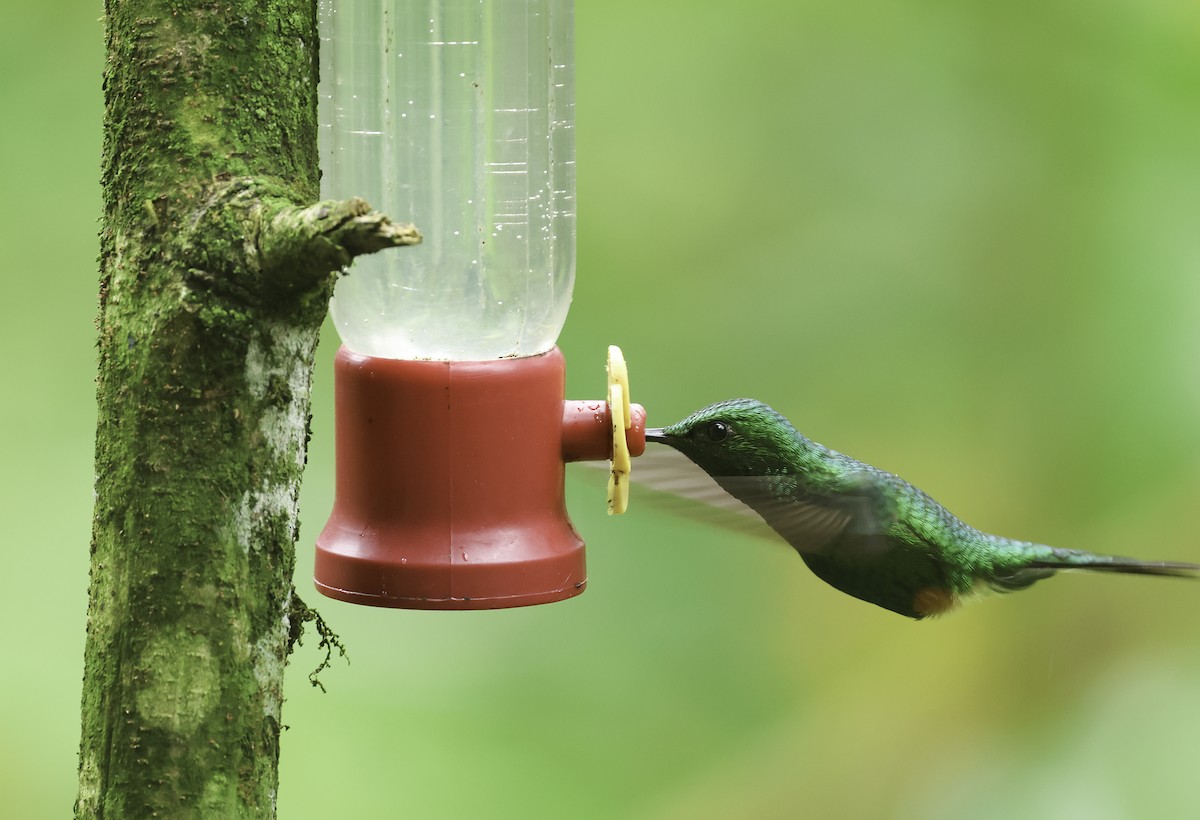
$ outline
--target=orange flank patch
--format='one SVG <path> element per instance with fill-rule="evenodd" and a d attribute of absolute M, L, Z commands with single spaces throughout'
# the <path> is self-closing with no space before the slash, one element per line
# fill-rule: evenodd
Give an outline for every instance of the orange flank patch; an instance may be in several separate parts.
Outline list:
<path fill-rule="evenodd" d="M 927 587 L 918 591 L 913 600 L 913 610 L 923 617 L 938 615 L 946 612 L 955 607 L 958 601 L 954 594 L 946 589 L 934 587 Z"/>

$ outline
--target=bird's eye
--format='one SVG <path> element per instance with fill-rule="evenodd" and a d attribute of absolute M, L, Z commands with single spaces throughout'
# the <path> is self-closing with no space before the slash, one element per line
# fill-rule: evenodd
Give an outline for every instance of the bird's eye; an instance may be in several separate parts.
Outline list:
<path fill-rule="evenodd" d="M 729 425 L 721 421 L 713 421 L 708 424 L 705 431 L 708 438 L 714 442 L 721 442 L 728 438 L 730 431 Z"/>

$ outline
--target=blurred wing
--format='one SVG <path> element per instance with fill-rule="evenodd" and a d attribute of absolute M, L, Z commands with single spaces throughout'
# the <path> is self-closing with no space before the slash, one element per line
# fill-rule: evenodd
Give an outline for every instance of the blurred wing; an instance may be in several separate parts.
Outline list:
<path fill-rule="evenodd" d="M 722 476 L 713 480 L 732 496 L 737 496 L 745 506 L 752 507 L 761 520 L 799 552 L 803 554 L 818 554 L 826 552 L 834 542 L 848 530 L 856 519 L 855 512 L 860 505 L 856 499 L 839 498 L 831 499 L 805 494 L 793 476 Z"/>
<path fill-rule="evenodd" d="M 655 508 L 712 526 L 774 540 L 779 537 L 754 510 L 721 487 L 716 481 L 684 455 L 668 447 L 656 447 L 634 460 L 631 476 L 635 503 L 644 502 Z"/>
<path fill-rule="evenodd" d="M 781 537 L 800 553 L 819 553 L 847 529 L 860 505 L 853 499 L 826 499 L 802 495 L 794 478 L 786 476 L 710 476 L 685 456 L 674 449 L 656 447 L 634 460 L 631 478 L 634 487 L 633 504 L 642 503 L 722 529 L 774 539 Z"/>

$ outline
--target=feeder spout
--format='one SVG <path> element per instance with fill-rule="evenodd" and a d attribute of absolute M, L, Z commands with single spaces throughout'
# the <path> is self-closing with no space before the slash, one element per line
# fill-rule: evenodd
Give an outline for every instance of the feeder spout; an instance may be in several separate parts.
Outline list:
<path fill-rule="evenodd" d="M 607 460 L 613 458 L 613 441 L 611 416 L 607 402 L 599 400 L 593 401 L 576 401 L 568 400 L 563 402 L 562 455 L 564 462 L 591 461 Z M 646 442 L 645 432 L 646 416 L 645 408 L 635 403 L 631 407 L 631 425 L 624 432 L 630 456 L 639 456 L 644 453 Z"/>

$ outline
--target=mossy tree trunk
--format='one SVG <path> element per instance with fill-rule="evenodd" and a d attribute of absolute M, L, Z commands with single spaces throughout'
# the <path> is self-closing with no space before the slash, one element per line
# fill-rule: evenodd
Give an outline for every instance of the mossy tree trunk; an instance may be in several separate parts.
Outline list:
<path fill-rule="evenodd" d="M 284 664 L 304 622 L 313 617 L 292 589 L 299 485 L 305 460 L 311 373 L 318 331 L 336 275 L 356 255 L 420 240 L 412 226 L 395 225 L 359 200 L 318 203 L 316 96 L 317 42 L 314 0 L 107 0 L 105 93 L 96 484 L 82 715 L 78 817 L 272 817 L 275 804 Z"/>

